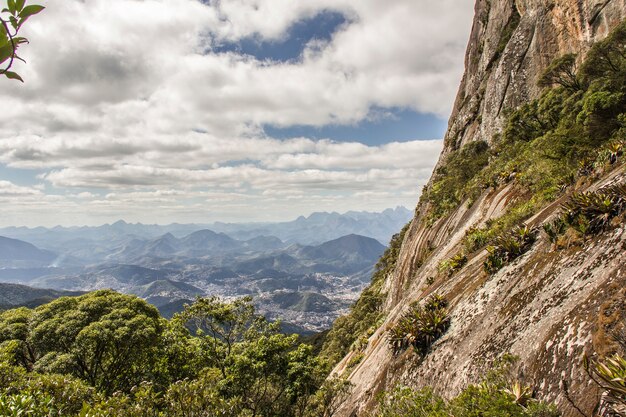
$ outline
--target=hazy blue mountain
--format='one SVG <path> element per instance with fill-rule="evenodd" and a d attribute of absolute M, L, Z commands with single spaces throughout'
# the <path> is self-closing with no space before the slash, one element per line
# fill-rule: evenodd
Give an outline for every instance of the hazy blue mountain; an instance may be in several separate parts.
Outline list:
<path fill-rule="evenodd" d="M 165 310 L 173 308 L 172 302 L 181 301 L 190 302 L 187 300 L 194 300 L 196 297 L 205 295 L 204 291 L 192 285 L 183 282 L 166 279 L 156 281 L 141 287 L 133 288 L 130 292 L 144 299 L 159 308 L 170 305 Z"/>
<path fill-rule="evenodd" d="M 354 213 L 343 215 L 335 213 L 316 213 L 287 224 L 263 225 L 269 230 L 246 231 L 232 236 L 224 231 L 202 228 L 190 231 L 178 224 L 176 232 L 157 226 L 130 225 L 124 222 L 94 228 L 12 229 L 50 243 L 58 239 L 54 248 L 58 255 L 23 241 L 10 238 L 0 238 L 0 247 L 5 257 L 13 256 L 10 264 L 0 267 L 0 280 L 59 291 L 89 291 L 108 288 L 125 293 L 138 295 L 156 306 L 167 316 L 179 311 L 185 303 L 199 296 L 217 295 L 228 299 L 251 294 L 262 312 L 272 320 L 282 318 L 296 325 L 318 330 L 325 328 L 351 303 L 369 280 L 374 265 L 386 248 L 376 238 L 351 233 L 316 243 L 287 243 L 272 233 L 279 232 L 291 237 L 296 229 L 306 230 L 302 238 L 305 242 L 307 234 L 316 235 L 316 240 L 332 232 L 357 229 L 360 221 L 368 222 L 374 214 Z M 59 295 L 52 294 L 41 300 L 49 300 Z M 390 210 L 388 214 L 397 214 L 399 210 Z"/>
<path fill-rule="evenodd" d="M 276 303 L 279 308 L 292 310 L 293 311 L 308 312 L 325 313 L 334 311 L 344 306 L 339 303 L 330 299 L 322 294 L 311 292 L 276 292 L 269 297 L 269 302 Z"/>
<path fill-rule="evenodd" d="M 333 260 L 340 259 L 352 262 L 362 262 L 364 261 L 369 263 L 373 260 L 378 259 L 386 248 L 376 240 L 368 237 L 351 234 L 324 243 L 314 247 L 305 247 L 300 250 L 300 253 L 308 258 L 312 259 Z"/>
<path fill-rule="evenodd" d="M 200 258 L 235 252 L 263 251 L 279 248 L 285 245 L 278 238 L 262 236 L 246 241 L 235 240 L 223 233 L 217 233 L 207 229 L 203 229 L 177 239 L 173 234 L 169 233 L 150 240 L 135 239 L 109 253 L 106 258 L 109 261 L 137 262 L 147 258 L 157 259 L 180 258 Z"/>
<path fill-rule="evenodd" d="M 48 289 L 36 288 L 18 284 L 0 283 L 0 308 L 5 309 L 13 308 L 23 306 L 33 308 L 46 303 L 63 296 L 74 296 L 82 294 L 82 292 L 60 291 Z"/>
<path fill-rule="evenodd" d="M 39 277 L 28 282 L 30 284 L 40 287 L 68 290 L 82 290 L 89 291 L 99 289 L 109 288 L 125 292 L 133 292 L 135 288 L 147 285 L 159 280 L 167 279 L 179 272 L 172 270 L 146 268 L 138 265 L 118 264 L 104 264 L 96 266 L 85 268 L 76 273 L 62 275 L 58 274 Z"/>
<path fill-rule="evenodd" d="M 351 211 L 343 214 L 322 212 L 316 212 L 307 217 L 301 216 L 294 221 L 278 223 L 262 224 L 238 224 L 216 223 L 209 228 L 217 232 L 223 232 L 236 239 L 247 239 L 261 235 L 268 235 L 275 236 L 287 243 L 318 244 L 350 234 L 356 234 L 373 238 L 384 244 L 389 242 L 393 234 L 397 233 L 413 217 L 413 212 L 403 207 L 398 207 L 394 209 L 387 209 L 380 213 L 360 212 Z"/>
<path fill-rule="evenodd" d="M 255 238 L 266 237 L 260 242 L 272 248 L 280 247 L 283 243 L 318 244 L 349 234 L 357 234 L 374 238 L 384 244 L 388 243 L 392 235 L 398 232 L 411 218 L 413 213 L 402 206 L 377 213 L 351 211 L 343 214 L 322 212 L 314 213 L 307 217 L 302 216 L 293 221 L 273 223 L 236 223 L 190 224 L 149 225 L 138 223 L 128 223 L 122 220 L 113 223 L 95 227 L 62 227 L 44 228 L 10 227 L 0 228 L 0 235 L 29 242 L 41 249 L 51 250 L 58 253 L 62 247 L 62 253 L 90 262 L 101 260 L 117 248 L 139 241 L 153 240 L 164 235 L 169 234 L 178 239 L 184 238 L 195 232 L 207 229 L 216 233 L 224 233 L 235 240 L 248 241 L 248 246 L 254 250 L 260 250 L 260 244 Z"/>
<path fill-rule="evenodd" d="M 0 267 L 13 267 L 30 266 L 34 267 L 41 266 L 43 267 L 48 266 L 57 258 L 56 254 L 50 251 L 42 250 L 27 242 L 15 239 L 0 236 Z"/>
<path fill-rule="evenodd" d="M 190 257 L 198 256 L 201 257 L 209 253 L 224 252 L 236 249 L 240 249 L 244 246 L 243 242 L 235 240 L 223 233 L 216 233 L 208 229 L 204 229 L 193 233 L 180 240 L 179 245 L 184 255 Z"/>

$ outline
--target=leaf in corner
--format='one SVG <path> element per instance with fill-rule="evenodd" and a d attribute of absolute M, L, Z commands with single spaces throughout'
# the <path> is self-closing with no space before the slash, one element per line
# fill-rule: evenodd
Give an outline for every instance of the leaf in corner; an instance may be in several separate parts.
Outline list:
<path fill-rule="evenodd" d="M 19 16 L 21 19 L 25 19 L 40 12 L 44 9 L 44 7 L 39 5 L 30 5 L 25 7 L 24 7 L 20 13 L 19 12 Z"/>
<path fill-rule="evenodd" d="M 16 73 L 11 71 L 6 71 L 4 74 L 7 78 L 12 79 L 18 80 L 22 82 L 24 82 L 24 81 L 19 74 Z"/>

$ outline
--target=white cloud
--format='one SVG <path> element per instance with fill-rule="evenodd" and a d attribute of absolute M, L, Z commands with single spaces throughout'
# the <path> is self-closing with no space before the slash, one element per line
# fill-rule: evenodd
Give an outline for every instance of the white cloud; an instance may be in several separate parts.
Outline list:
<path fill-rule="evenodd" d="M 29 187 L 19 186 L 13 183 L 8 181 L 0 180 L 0 199 L 4 199 L 8 197 L 38 196 L 42 194 L 41 190 L 33 187 Z"/>
<path fill-rule="evenodd" d="M 278 215 L 324 209 L 362 209 L 415 203 L 420 185 L 426 181 L 441 147 L 441 141 L 414 141 L 376 146 L 299 138 L 280 140 L 264 137 L 261 126 L 323 125 L 356 123 L 370 116 L 373 108 L 400 107 L 447 116 L 459 81 L 472 10 L 471 4 L 454 0 L 396 0 L 247 0 L 227 1 L 165 0 L 66 0 L 57 2 L 41 0 L 47 10 L 30 20 L 23 33 L 32 41 L 21 51 L 28 64 L 15 67 L 26 80 L 26 84 L 2 81 L 0 123 L 0 163 L 14 169 L 37 169 L 50 190 L 35 211 L 36 201 L 13 201 L 16 215 L 27 203 L 33 219 L 42 217 L 44 202 L 52 213 L 59 209 L 78 214 L 89 201 L 92 216 L 141 213 L 148 202 L 161 204 L 162 216 L 206 216 L 206 203 L 217 214 L 252 216 L 262 203 L 289 197 L 293 207 L 285 209 L 275 202 L 268 206 Z M 299 60 L 287 62 L 260 61 L 233 53 L 212 54 L 211 47 L 249 37 L 272 41 L 285 38 L 292 23 L 314 16 L 323 10 L 341 11 L 349 20 L 327 43 L 312 42 Z M 0 194 L 10 186 L 0 181 Z M 46 222 L 56 221 L 48 213 Z"/>

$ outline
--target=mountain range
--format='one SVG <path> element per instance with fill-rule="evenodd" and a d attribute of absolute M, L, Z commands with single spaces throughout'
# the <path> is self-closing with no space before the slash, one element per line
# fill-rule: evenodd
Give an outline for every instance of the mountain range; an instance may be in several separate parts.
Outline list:
<path fill-rule="evenodd" d="M 59 253 L 60 246 L 64 248 L 63 252 L 79 259 L 100 259 L 112 248 L 127 244 L 136 239 L 141 240 L 154 239 L 169 233 L 175 237 L 181 238 L 201 230 L 210 230 L 216 233 L 223 233 L 234 239 L 248 241 L 253 246 L 255 238 L 273 236 L 287 244 L 315 245 L 350 234 L 356 234 L 373 238 L 386 245 L 393 234 L 397 233 L 412 217 L 413 212 L 403 207 L 398 207 L 377 213 L 352 211 L 341 214 L 337 213 L 317 212 L 306 217 L 302 216 L 293 221 L 273 223 L 228 223 L 218 222 L 210 224 L 190 224 L 148 225 L 137 223 L 128 223 L 122 220 L 113 223 L 95 227 L 62 227 L 44 228 L 10 227 L 0 228 L 0 236 L 26 241 L 40 248 Z"/>
<path fill-rule="evenodd" d="M 34 286 L 32 299 L 51 299 L 65 295 L 64 291 L 80 292 L 108 288 L 142 297 L 160 309 L 164 315 L 169 317 L 198 296 L 218 295 L 227 298 L 253 295 L 258 309 L 270 318 L 290 321 L 295 327 L 316 330 L 325 327 L 353 301 L 368 282 L 375 264 L 386 248 L 375 238 L 351 234 L 315 245 L 289 244 L 274 236 L 258 236 L 243 240 L 233 238 L 222 232 L 203 229 L 178 237 L 169 232 L 153 238 L 130 236 L 113 240 L 108 246 L 102 246 L 96 255 L 81 259 L 78 252 L 59 243 L 56 253 L 40 249 L 28 242 L 10 238 L 0 238 L 3 254 L 0 258 L 0 281 Z M 30 300 L 13 289 L 6 293 L 6 299 L 0 299 L 0 305 L 11 306 L 24 305 Z M 24 295 L 27 289 L 20 287 Z"/>

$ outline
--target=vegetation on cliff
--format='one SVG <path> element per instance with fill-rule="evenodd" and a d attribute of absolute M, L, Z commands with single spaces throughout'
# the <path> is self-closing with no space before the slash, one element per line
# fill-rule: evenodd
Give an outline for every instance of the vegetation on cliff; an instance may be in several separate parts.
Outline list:
<path fill-rule="evenodd" d="M 470 204 L 484 191 L 490 188 L 510 184 L 517 188 L 522 196 L 510 209 L 509 217 L 500 223 L 486 240 L 494 239 L 499 231 L 508 230 L 546 203 L 555 199 L 567 187 L 576 183 L 581 176 L 588 175 L 616 162 L 623 152 L 626 133 L 626 58 L 623 52 L 626 45 L 626 22 L 622 22 L 605 40 L 595 44 L 587 55 L 581 66 L 577 69 L 575 55 L 565 55 L 550 65 L 540 79 L 540 85 L 547 86 L 541 97 L 509 112 L 502 135 L 491 139 L 491 147 L 480 141 L 471 142 L 447 155 L 435 174 L 431 185 L 422 195 L 421 204 L 428 204 L 429 212 L 427 219 L 432 222 L 448 214 L 463 202 Z"/>
<path fill-rule="evenodd" d="M 560 415 L 554 406 L 532 397 L 533 389 L 512 377 L 511 366 L 514 362 L 514 357 L 505 355 L 502 359 L 497 362 L 492 370 L 488 372 L 480 383 L 468 386 L 457 396 L 448 401 L 434 392 L 430 387 L 416 390 L 400 386 L 389 392 L 382 394 L 379 399 L 380 403 L 379 417 L 398 417 L 402 416 L 421 417 L 467 417 L 484 416 L 529 417 L 556 417 Z"/>
<path fill-rule="evenodd" d="M 605 40 L 595 44 L 582 61 L 572 54 L 559 58 L 545 71 L 538 83 L 545 88 L 540 97 L 517 108 L 505 110 L 505 127 L 500 135 L 471 142 L 446 154 L 423 193 L 420 203 L 426 224 L 442 221 L 463 204 L 470 206 L 482 195 L 509 186 L 511 197 L 503 215 L 487 221 L 483 226 L 470 228 L 465 238 L 463 250 L 439 263 L 439 272 L 449 276 L 455 274 L 479 250 L 490 248 L 485 268 L 488 273 L 493 273 L 526 252 L 538 237 L 538 229 L 523 224 L 527 219 L 558 198 L 563 198 L 562 215 L 556 220 L 545 224 L 544 229 L 550 238 L 557 241 L 561 235 L 575 234 L 580 239 L 623 223 L 623 185 L 584 194 L 577 192 L 623 164 L 626 140 L 626 22 L 622 22 Z M 532 401 L 533 406 L 522 406 L 516 403 L 517 393 L 523 398 L 526 391 L 523 384 L 512 384 L 494 390 L 481 390 L 481 385 L 470 387 L 454 400 L 446 401 L 429 391 L 414 391 L 404 388 L 387 395 L 381 402 L 381 416 L 407 415 L 426 416 L 445 415 L 553 415 L 554 410 L 546 405 L 533 414 L 532 407 L 538 406 L 540 402 Z M 399 324 L 390 328 L 389 338 L 402 350 L 411 345 L 403 340 L 406 333 Z M 468 401 L 466 411 L 460 405 L 464 398 Z M 614 358 L 609 362 L 613 367 L 621 362 Z M 494 404 L 501 404 L 502 408 L 488 408 Z M 620 370 L 612 370 L 619 380 Z M 452 410 L 454 404 L 460 407 Z"/>
<path fill-rule="evenodd" d="M 423 307 L 418 303 L 414 303 L 393 328 L 389 329 L 388 340 L 391 348 L 394 354 L 398 354 L 412 346 L 421 356 L 426 355 L 432 344 L 443 335 L 450 325 L 450 318 L 446 309 L 448 303 L 446 299 L 437 293 L 428 298 Z"/>

